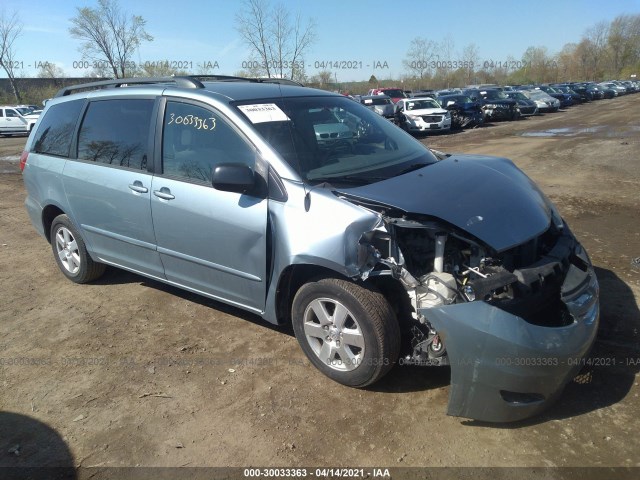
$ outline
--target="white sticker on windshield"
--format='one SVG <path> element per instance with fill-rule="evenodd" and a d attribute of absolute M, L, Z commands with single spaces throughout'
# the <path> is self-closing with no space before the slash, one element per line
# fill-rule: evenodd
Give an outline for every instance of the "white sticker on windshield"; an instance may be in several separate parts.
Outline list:
<path fill-rule="evenodd" d="M 371 99 L 365 99 L 364 102 L 365 104 L 369 104 L 373 103 L 373 100 Z"/>
<path fill-rule="evenodd" d="M 268 104 L 242 105 L 237 106 L 249 119 L 254 124 L 259 123 L 281 121 L 290 121 L 289 117 L 275 104 L 272 103 Z"/>

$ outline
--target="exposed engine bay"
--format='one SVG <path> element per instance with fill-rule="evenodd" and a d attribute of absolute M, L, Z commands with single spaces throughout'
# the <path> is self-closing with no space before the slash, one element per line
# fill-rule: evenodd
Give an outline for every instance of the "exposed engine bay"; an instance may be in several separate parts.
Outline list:
<path fill-rule="evenodd" d="M 402 364 L 431 365 L 447 365 L 449 361 L 446 350 L 446 343 L 430 323 L 428 314 L 419 313 L 455 304 L 482 301 L 518 316 L 531 324 L 545 326 L 566 326 L 574 321 L 562 300 L 562 286 L 570 265 L 574 265 L 584 272 L 588 267 L 588 260 L 579 245 L 566 227 L 558 228 L 552 223 L 548 230 L 541 235 L 517 247 L 498 253 L 456 228 L 442 225 L 429 219 L 384 216 L 384 228 L 366 233 L 361 240 L 361 263 L 367 264 L 363 277 L 390 275 L 400 282 L 406 291 L 412 310 L 412 325 L 410 329 L 411 347 L 401 360 Z"/>

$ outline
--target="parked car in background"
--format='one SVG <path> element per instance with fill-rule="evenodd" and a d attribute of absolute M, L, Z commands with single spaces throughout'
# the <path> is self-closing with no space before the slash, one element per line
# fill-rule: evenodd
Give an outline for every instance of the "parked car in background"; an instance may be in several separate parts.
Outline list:
<path fill-rule="evenodd" d="M 504 90 L 503 93 L 508 97 L 516 101 L 517 103 L 520 114 L 520 116 L 532 116 L 538 114 L 538 108 L 535 102 L 529 98 L 521 92 L 513 90 Z"/>
<path fill-rule="evenodd" d="M 441 96 L 448 95 L 463 95 L 463 90 L 459 88 L 452 88 L 448 89 L 445 89 L 439 90 L 435 92 L 435 97 L 433 97 L 437 99 Z"/>
<path fill-rule="evenodd" d="M 413 98 L 428 97 L 434 98 L 437 94 L 435 90 L 427 89 L 429 90 L 416 90 L 411 92 L 408 96 L 409 98 Z"/>
<path fill-rule="evenodd" d="M 585 83 L 584 86 L 586 90 L 593 100 L 600 100 L 605 98 L 604 89 L 599 87 L 597 84 L 591 83 Z"/>
<path fill-rule="evenodd" d="M 592 85 L 588 83 L 573 83 L 566 86 L 582 97 L 587 99 L 585 101 L 591 101 L 600 99 L 598 94 L 594 94 L 593 90 L 589 88 Z"/>
<path fill-rule="evenodd" d="M 584 103 L 592 100 L 593 99 L 584 86 L 577 84 L 555 84 L 551 86 L 555 90 L 570 96 L 574 104 Z"/>
<path fill-rule="evenodd" d="M 395 116 L 397 125 L 409 132 L 443 131 L 451 129 L 451 115 L 449 111 L 445 109 L 435 100 L 431 98 L 417 98 L 413 99 L 400 99 L 395 106 L 396 112 Z"/>
<path fill-rule="evenodd" d="M 560 101 L 560 108 L 567 108 L 577 103 L 580 103 L 578 99 L 579 97 L 575 98 L 570 94 L 564 93 L 557 89 L 553 87 L 545 85 L 535 87 L 535 88 L 544 92 L 548 95 Z"/>
<path fill-rule="evenodd" d="M 603 92 L 603 95 L 605 99 L 610 99 L 614 98 L 618 96 L 618 92 L 617 89 L 612 88 L 608 86 L 604 83 L 598 83 L 600 84 L 596 84 L 596 87 Z"/>
<path fill-rule="evenodd" d="M 522 90 L 523 94 L 535 102 L 538 108 L 539 113 L 557 112 L 560 108 L 560 101 L 557 99 L 550 96 L 541 90 L 531 89 L 533 90 Z"/>
<path fill-rule="evenodd" d="M 607 88 L 612 90 L 615 92 L 616 96 L 625 95 L 627 92 L 626 88 L 619 85 L 613 82 L 603 82 L 600 84 Z"/>
<path fill-rule="evenodd" d="M 516 101 L 510 98 L 503 92 L 497 89 L 478 89 L 472 88 L 464 91 L 464 94 L 468 96 L 474 101 L 480 102 L 485 117 L 485 121 L 492 120 L 516 120 L 519 116 L 519 112 Z"/>
<path fill-rule="evenodd" d="M 308 110 L 307 114 L 313 125 L 317 145 L 321 148 L 332 149 L 341 148 L 350 151 L 353 144 L 354 136 L 354 132 L 350 127 L 345 118 L 338 116 L 338 112 L 322 108 Z"/>
<path fill-rule="evenodd" d="M 384 87 L 386 88 L 378 88 L 369 90 L 368 95 L 386 95 L 391 98 L 394 103 L 403 98 L 408 98 L 407 94 L 401 89 L 397 88 L 390 88 Z"/>
<path fill-rule="evenodd" d="M 5 135 L 26 134 L 30 132 L 38 119 L 38 114 L 34 115 L 31 110 L 25 107 L 4 106 L 0 106 L 0 135 Z"/>
<path fill-rule="evenodd" d="M 627 94 L 634 93 L 634 89 L 631 85 L 631 84 L 625 81 L 615 80 L 614 80 L 610 82 L 613 83 L 624 90 L 625 94 Z"/>
<path fill-rule="evenodd" d="M 395 111 L 395 105 L 389 96 L 385 95 L 368 95 L 366 96 L 362 96 L 356 97 L 363 105 L 382 116 L 388 119 L 394 119 Z"/>
<path fill-rule="evenodd" d="M 484 121 L 484 115 L 480 103 L 472 100 L 468 96 L 460 94 L 452 94 L 446 95 L 438 96 L 437 100 L 444 109 L 448 110 L 451 114 L 451 129 L 474 128 L 480 126 Z"/>

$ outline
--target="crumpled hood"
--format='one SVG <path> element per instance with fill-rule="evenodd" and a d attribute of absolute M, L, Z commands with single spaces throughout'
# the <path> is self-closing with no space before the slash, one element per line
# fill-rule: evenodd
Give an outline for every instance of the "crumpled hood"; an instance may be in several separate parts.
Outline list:
<path fill-rule="evenodd" d="M 502 158 L 471 155 L 454 155 L 446 159 L 403 175 L 369 185 L 353 188 L 336 189 L 350 196 L 386 205 L 405 212 L 436 217 L 470 233 L 499 252 L 523 243 L 543 233 L 549 226 L 554 215 L 553 206 L 533 182 L 509 160 Z"/>

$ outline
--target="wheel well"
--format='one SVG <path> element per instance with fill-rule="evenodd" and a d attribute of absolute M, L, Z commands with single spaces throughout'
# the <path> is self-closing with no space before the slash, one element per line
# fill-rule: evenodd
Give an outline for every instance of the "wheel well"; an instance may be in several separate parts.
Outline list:
<path fill-rule="evenodd" d="M 44 231 L 45 236 L 48 242 L 51 243 L 50 232 L 53 221 L 56 217 L 64 213 L 61 209 L 53 205 L 49 205 L 43 209 L 42 220 Z"/>
<path fill-rule="evenodd" d="M 297 265 L 291 265 L 284 270 L 280 277 L 278 284 L 276 305 L 278 324 L 291 323 L 291 310 L 293 299 L 298 291 L 305 283 L 311 279 L 323 277 L 348 278 L 333 270 L 316 265 L 302 264 Z"/>
<path fill-rule="evenodd" d="M 324 277 L 342 278 L 349 280 L 349 278 L 331 269 L 315 265 L 305 264 L 301 265 L 290 265 L 282 274 L 278 283 L 276 304 L 278 324 L 291 323 L 291 310 L 293 299 L 300 288 L 309 280 Z M 366 282 L 383 294 L 401 323 L 406 323 L 407 319 L 411 318 L 412 307 L 407 294 L 400 282 L 389 276 L 377 277 L 370 277 Z"/>

